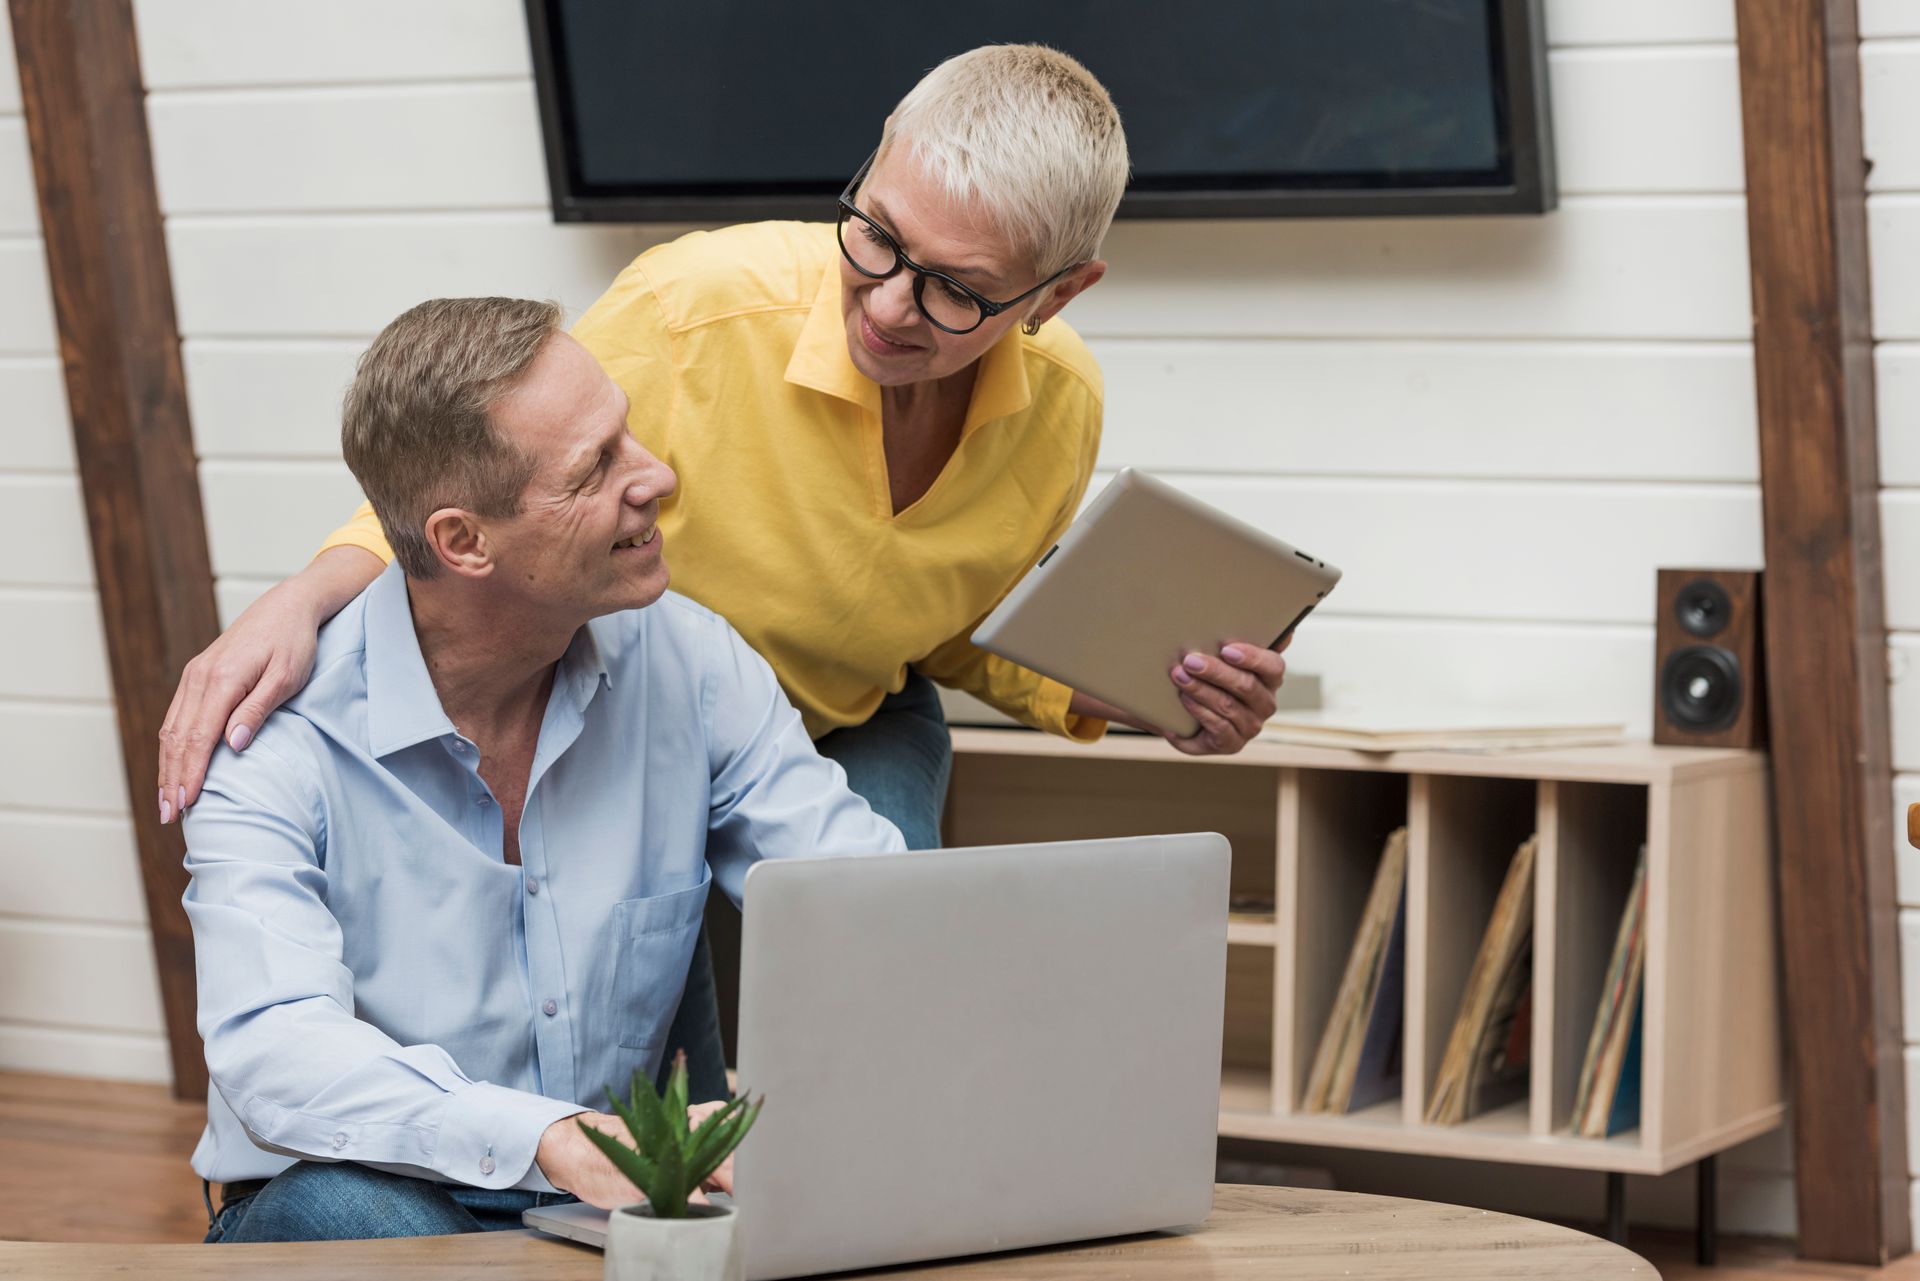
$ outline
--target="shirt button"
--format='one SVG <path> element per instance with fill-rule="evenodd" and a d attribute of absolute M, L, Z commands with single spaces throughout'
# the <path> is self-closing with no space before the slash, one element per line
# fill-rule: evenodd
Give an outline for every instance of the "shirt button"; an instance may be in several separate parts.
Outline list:
<path fill-rule="evenodd" d="M 542 1007 L 544 1015 L 553 1016 L 557 1014 L 558 1005 L 556 1001 L 552 999 L 548 999 L 544 1003 Z"/>
<path fill-rule="evenodd" d="M 528 877 L 526 883 L 526 889 L 528 894 L 532 896 L 537 896 L 540 892 L 541 887 L 538 878 L 534 877 Z"/>
<path fill-rule="evenodd" d="M 331 1139 L 331 1146 L 337 1151 L 345 1148 L 348 1144 L 349 1140 L 345 1132 L 336 1132 Z"/>
<path fill-rule="evenodd" d="M 476 796 L 475 801 L 476 806 L 484 808 L 492 803 L 489 795 L 483 793 Z"/>
<path fill-rule="evenodd" d="M 491 1156 L 484 1156 L 479 1163 L 479 1169 L 482 1175 L 491 1175 L 496 1170 L 496 1164 L 494 1160 Z"/>

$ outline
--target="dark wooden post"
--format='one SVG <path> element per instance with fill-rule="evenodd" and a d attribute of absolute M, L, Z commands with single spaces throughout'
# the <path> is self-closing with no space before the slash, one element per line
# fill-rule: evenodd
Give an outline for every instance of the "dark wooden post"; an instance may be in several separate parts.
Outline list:
<path fill-rule="evenodd" d="M 159 827 L 156 792 L 157 736 L 183 663 L 218 635 L 218 623 L 182 373 L 167 255 L 155 189 L 130 0 L 9 0 L 22 94 L 113 682 L 127 781 L 167 1025 L 176 1096 L 205 1097 L 206 1073 L 196 1025 L 192 940 L 180 899 L 186 883 L 179 827 Z"/>
<path fill-rule="evenodd" d="M 1890 776 L 1891 764 L 1858 49 L 1855 0 L 1737 0 L 1767 575 L 1766 636 L 1801 1250 L 1807 1257 L 1878 1265 L 1911 1249 Z"/>

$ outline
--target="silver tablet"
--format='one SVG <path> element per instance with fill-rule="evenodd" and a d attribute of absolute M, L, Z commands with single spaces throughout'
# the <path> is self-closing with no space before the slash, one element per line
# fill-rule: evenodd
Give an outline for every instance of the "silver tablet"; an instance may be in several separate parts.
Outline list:
<path fill-rule="evenodd" d="M 1122 471 L 972 635 L 973 643 L 1183 737 L 1198 730 L 1168 674 L 1186 651 L 1214 654 L 1230 640 L 1278 646 L 1327 595 L 1342 575 L 1331 565 L 1210 507 L 1165 482 L 1130 468 Z"/>

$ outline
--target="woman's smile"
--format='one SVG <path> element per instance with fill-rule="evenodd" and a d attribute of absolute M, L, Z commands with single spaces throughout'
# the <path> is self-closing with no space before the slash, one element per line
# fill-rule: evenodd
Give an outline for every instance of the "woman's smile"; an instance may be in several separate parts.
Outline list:
<path fill-rule="evenodd" d="M 865 344 L 875 355 L 883 357 L 903 355 L 922 350 L 920 345 L 900 342 L 892 338 L 875 326 L 863 308 L 860 313 L 860 333 Z"/>

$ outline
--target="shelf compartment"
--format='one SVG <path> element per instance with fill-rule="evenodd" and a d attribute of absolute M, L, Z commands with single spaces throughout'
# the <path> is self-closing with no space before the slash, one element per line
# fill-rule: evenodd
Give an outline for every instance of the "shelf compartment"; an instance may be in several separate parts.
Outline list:
<path fill-rule="evenodd" d="M 1539 1135 L 1565 1133 L 1570 1123 L 1579 1078 L 1640 849 L 1648 841 L 1648 788 L 1639 785 L 1558 781 L 1540 785 L 1541 847 L 1536 886 L 1534 1077 L 1530 1128 Z"/>
<path fill-rule="evenodd" d="M 1398 774 L 1302 769 L 1283 773 L 1280 797 L 1280 871 L 1285 928 L 1278 975 L 1280 1043 L 1276 1046 L 1276 1088 L 1283 1112 L 1300 1107 L 1317 1048 L 1330 1016 L 1388 835 L 1408 821 L 1408 779 Z"/>
<path fill-rule="evenodd" d="M 1174 763 L 1002 755 L 955 755 L 951 793 L 955 799 L 948 816 L 952 846 L 1122 837 L 1213 830 L 1227 836 L 1235 853 L 1233 893 L 1272 892 L 1277 778 L 1267 770 L 1186 770 Z"/>
<path fill-rule="evenodd" d="M 1474 1116 L 1454 1125 L 1425 1127 L 1428 1131 L 1441 1130 L 1470 1139 L 1504 1140 L 1528 1138 L 1531 1133 L 1529 1100 L 1522 1098 Z"/>
<path fill-rule="evenodd" d="M 1222 1050 L 1222 1107 L 1227 1107 L 1228 1083 L 1232 1082 L 1237 1107 L 1265 1112 L 1272 1110 L 1273 1091 L 1272 1082 L 1275 975 L 1275 952 L 1271 947 L 1228 944 Z"/>
<path fill-rule="evenodd" d="M 955 754 L 944 842 L 951 847 L 1125 837 L 1186 832 L 1220 832 L 1232 847 L 1231 895 L 1276 899 L 1276 828 L 1278 775 L 1273 771 L 1181 768 L 1181 756 L 1166 762 L 1046 756 Z"/>
<path fill-rule="evenodd" d="M 1272 1096 L 1270 1073 L 1263 1069 L 1223 1066 L 1220 1105 L 1222 1118 L 1263 1117 L 1270 1113 Z M 1223 1120 L 1221 1132 L 1226 1133 L 1231 1122 Z"/>
<path fill-rule="evenodd" d="M 1516 850 L 1537 828 L 1537 785 L 1531 779 L 1417 774 L 1411 783 L 1408 900 L 1406 1052 L 1403 1091 L 1406 1123 L 1421 1125 L 1430 1091 L 1441 1063 L 1473 962 Z"/>

